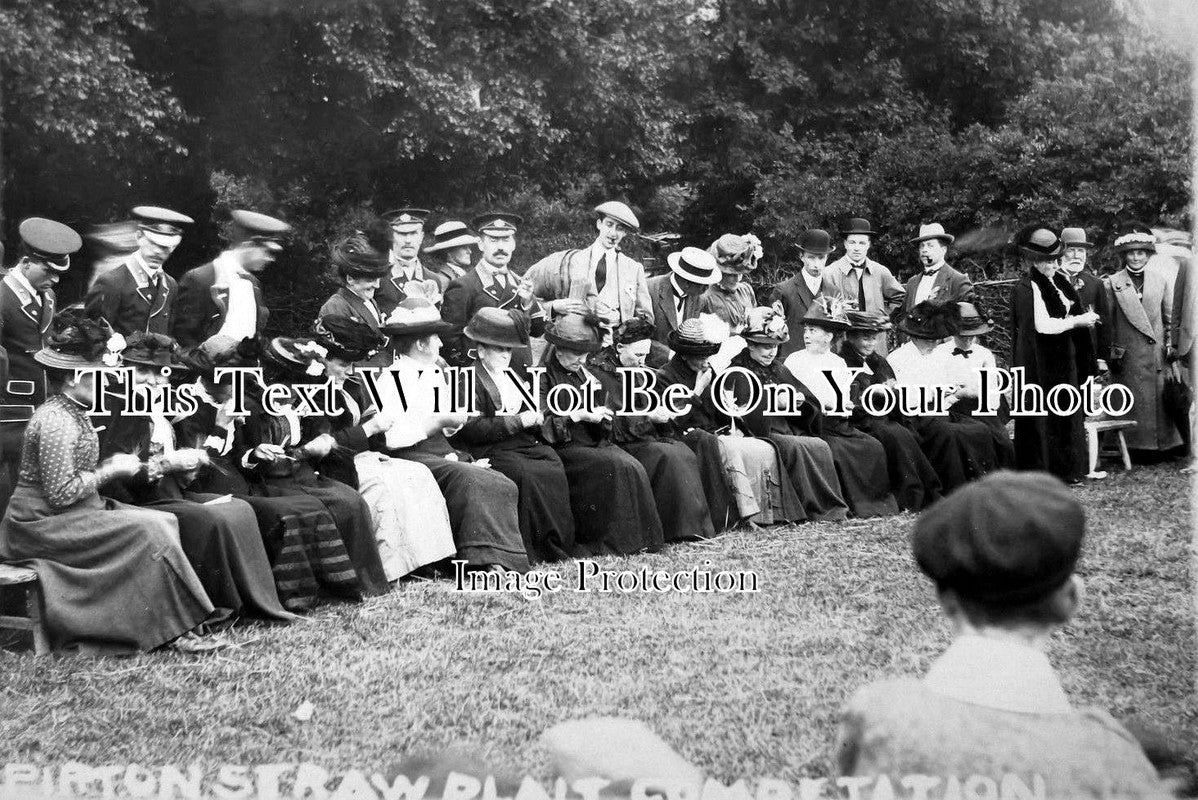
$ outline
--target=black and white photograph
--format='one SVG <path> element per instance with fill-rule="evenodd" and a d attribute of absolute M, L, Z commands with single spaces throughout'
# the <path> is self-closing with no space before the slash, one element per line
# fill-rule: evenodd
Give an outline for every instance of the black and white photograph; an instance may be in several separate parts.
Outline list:
<path fill-rule="evenodd" d="M 3 0 L 0 4 L 0 799 L 329 800 L 1156 800 L 1198 797 L 1198 406 L 1195 397 L 1198 0 Z"/>

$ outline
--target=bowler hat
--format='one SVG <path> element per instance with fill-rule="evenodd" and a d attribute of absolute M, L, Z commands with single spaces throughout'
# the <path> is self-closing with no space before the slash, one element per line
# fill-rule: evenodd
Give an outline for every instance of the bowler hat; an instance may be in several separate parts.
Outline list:
<path fill-rule="evenodd" d="M 864 235 L 873 236 L 878 235 L 878 232 L 873 230 L 870 221 L 864 218 L 850 218 L 844 226 L 839 231 L 842 237 L 846 237 L 852 235 Z"/>
<path fill-rule="evenodd" d="M 1084 228 L 1076 227 L 1067 227 L 1062 230 L 1060 237 L 1065 247 L 1082 247 L 1088 249 L 1094 248 L 1095 244 L 1087 240 Z"/>
<path fill-rule="evenodd" d="M 1085 515 L 1081 505 L 1067 487 L 1055 476 L 1044 472 L 997 471 L 960 488 L 924 511 L 914 525 L 911 550 L 920 568 L 941 589 L 951 589 L 965 597 L 995 606 L 1019 605 L 1043 599 L 1067 582 L 1079 558 L 1085 530 Z"/>
<path fill-rule="evenodd" d="M 717 260 L 709 252 L 693 247 L 687 247 L 679 252 L 671 253 L 667 256 L 667 262 L 672 272 L 680 278 L 700 285 L 711 285 L 719 282 L 722 277 Z"/>
<path fill-rule="evenodd" d="M 848 323 L 848 330 L 855 332 L 875 333 L 889 330 L 893 327 L 888 317 L 880 311 L 865 311 L 853 309 L 846 309 L 845 313 Z"/>
<path fill-rule="evenodd" d="M 920 226 L 918 236 L 911 239 L 909 243 L 919 243 L 927 240 L 938 239 L 942 241 L 947 245 L 952 243 L 956 237 L 945 232 L 943 225 L 938 223 L 922 224 Z"/>
<path fill-rule="evenodd" d="M 958 310 L 955 303 L 939 303 L 931 301 L 923 301 L 915 306 L 903 319 L 899 326 L 900 330 L 912 338 L 940 340 L 953 336 L 958 332 Z"/>
<path fill-rule="evenodd" d="M 457 326 L 442 320 L 436 306 L 425 297 L 413 296 L 401 301 L 386 319 L 381 324 L 380 328 L 385 334 L 401 336 L 427 336 L 457 330 Z"/>
<path fill-rule="evenodd" d="M 70 255 L 78 251 L 82 246 L 82 240 L 78 233 L 64 224 L 44 218 L 32 217 L 21 221 L 18 231 L 25 253 L 59 272 L 65 272 L 70 266 Z"/>
<path fill-rule="evenodd" d="M 1024 227 L 1016 233 L 1012 240 L 1013 245 L 1020 255 L 1040 261 L 1057 259 L 1064 252 L 1064 245 L 1056 234 L 1044 225 L 1038 224 L 1033 224 Z"/>
<path fill-rule="evenodd" d="M 1145 223 L 1133 221 L 1121 225 L 1117 236 L 1113 244 L 1117 252 L 1121 253 L 1139 249 L 1155 253 L 1155 236 L 1150 228 Z"/>
<path fill-rule="evenodd" d="M 991 320 L 983 318 L 975 304 L 968 302 L 958 302 L 959 322 L 957 335 L 966 336 L 974 336 L 986 333 L 991 330 Z"/>
<path fill-rule="evenodd" d="M 434 243 L 424 248 L 424 252 L 429 253 L 444 251 L 464 246 L 479 245 L 478 237 L 472 234 L 464 222 L 454 220 L 441 223 L 434 231 Z"/>
<path fill-rule="evenodd" d="M 697 319 L 690 319 L 685 321 L 667 335 L 667 342 L 669 349 L 683 356 L 711 356 L 720 350 L 720 343 L 712 341 L 706 338 L 703 324 Z"/>
<path fill-rule="evenodd" d="M 529 321 L 527 315 L 520 311 L 511 312 L 493 307 L 485 307 L 478 310 L 464 328 L 463 334 L 473 341 L 488 345 L 515 349 L 529 346 Z"/>
<path fill-rule="evenodd" d="M 638 218 L 629 206 L 619 201 L 606 201 L 595 207 L 594 213 L 601 217 L 610 217 L 618 222 L 634 231 L 639 231 L 640 225 Z"/>
<path fill-rule="evenodd" d="M 592 313 L 582 314 L 572 313 L 563 316 L 547 325 L 544 336 L 546 341 L 559 347 L 578 352 L 595 352 L 602 347 L 603 331 L 599 317 Z"/>
<path fill-rule="evenodd" d="M 368 324 L 344 315 L 330 314 L 317 319 L 313 327 L 313 339 L 326 349 L 329 357 L 349 362 L 362 361 L 373 356 L 386 342 L 386 338 L 377 333 Z"/>
<path fill-rule="evenodd" d="M 825 255 L 831 253 L 834 249 L 831 243 L 831 237 L 827 232 L 821 229 L 810 229 L 802 232 L 796 245 L 800 250 L 817 255 Z"/>
<path fill-rule="evenodd" d="M 771 306 L 761 306 L 749 310 L 747 316 L 747 327 L 739 336 L 748 342 L 759 344 L 782 344 L 790 341 L 789 332 L 785 317 Z"/>

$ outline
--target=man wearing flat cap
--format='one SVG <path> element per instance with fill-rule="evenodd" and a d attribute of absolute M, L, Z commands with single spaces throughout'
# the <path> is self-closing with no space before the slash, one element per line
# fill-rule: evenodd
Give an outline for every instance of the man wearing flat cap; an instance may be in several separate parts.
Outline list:
<path fill-rule="evenodd" d="M 180 279 L 172 334 L 181 347 L 191 348 L 218 334 L 235 341 L 256 337 L 264 328 L 268 314 L 257 274 L 266 268 L 282 249 L 281 239 L 292 229 L 287 223 L 264 214 L 242 210 L 232 211 L 228 247 L 212 261 L 189 271 Z"/>
<path fill-rule="evenodd" d="M 885 265 L 867 257 L 876 232 L 867 218 L 852 218 L 839 230 L 845 250 L 845 255 L 829 264 L 823 271 L 822 295 L 844 297 L 849 306 L 861 311 L 881 313 L 892 319 L 901 307 L 907 292 Z M 878 342 L 878 352 L 885 356 L 886 344 L 883 336 Z"/>
<path fill-rule="evenodd" d="M 917 246 L 920 271 L 907 281 L 904 311 L 908 312 L 921 302 L 928 300 L 940 303 L 972 302 L 974 293 L 972 282 L 966 275 L 947 264 L 945 260 L 949 246 L 956 238 L 947 233 L 941 223 L 921 224 L 918 236 L 909 241 Z"/>
<path fill-rule="evenodd" d="M 421 296 L 437 304 L 441 303 L 441 296 L 450 281 L 445 276 L 425 267 L 419 259 L 420 247 L 423 241 L 425 221 L 431 212 L 418 208 L 399 208 L 385 213 L 383 217 L 390 225 L 392 233 L 392 247 L 389 257 L 390 271 L 382 277 L 375 299 L 384 316 L 390 314 L 399 303 L 411 296 Z"/>
<path fill-rule="evenodd" d="M 461 277 L 472 269 L 480 238 L 473 234 L 464 222 L 452 220 L 439 224 L 434 231 L 434 242 L 422 251 L 427 254 L 439 253 L 443 260 L 441 264 L 431 267 L 432 271 L 445 279 L 447 288 L 449 282 Z"/>
<path fill-rule="evenodd" d="M 88 317 L 107 320 L 114 330 L 126 336 L 136 331 L 166 335 L 171 331 L 178 287 L 174 278 L 164 272 L 163 265 L 181 242 L 183 227 L 194 222 L 192 218 L 169 209 L 150 206 L 138 206 L 131 210 L 137 225 L 137 250 L 121 266 L 107 271 L 97 277 L 88 291 L 86 306 Z"/>
<path fill-rule="evenodd" d="M 643 265 L 622 253 L 619 248 L 626 234 L 640 230 L 640 222 L 630 207 L 620 201 L 607 201 L 594 208 L 598 236 L 588 248 L 559 251 L 551 254 L 532 266 L 525 275 L 531 279 L 536 296 L 551 303 L 552 314 L 585 313 L 589 305 L 613 327 L 639 315 L 654 322 L 654 315 Z"/>
<path fill-rule="evenodd" d="M 471 222 L 479 234 L 480 259 L 473 269 L 450 283 L 445 291 L 441 314 L 442 318 L 457 329 L 455 333 L 445 335 L 447 362 L 457 366 L 469 366 L 474 360 L 469 354 L 470 342 L 461 332 L 481 307 L 523 311 L 530 316 L 530 335 L 539 336 L 543 333 L 544 315 L 541 305 L 533 294 L 530 279 L 517 277 L 509 268 L 516 244 L 516 233 L 523 219 L 515 214 L 496 211 L 477 216 Z M 512 368 L 522 371 L 527 368 L 532 360 L 529 347 L 516 348 L 512 354 Z"/>

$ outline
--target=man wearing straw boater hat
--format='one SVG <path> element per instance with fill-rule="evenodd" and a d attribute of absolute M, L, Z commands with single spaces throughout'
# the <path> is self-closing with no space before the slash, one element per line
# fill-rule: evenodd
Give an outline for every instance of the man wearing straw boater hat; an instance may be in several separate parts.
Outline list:
<path fill-rule="evenodd" d="M 127 336 L 135 331 L 166 335 L 171 330 L 178 291 L 177 281 L 163 270 L 163 265 L 181 242 L 184 226 L 195 222 L 191 217 L 166 208 L 139 205 L 131 210 L 137 225 L 137 249 L 122 266 L 105 272 L 97 277 L 87 293 L 86 308 L 89 317 L 107 320 L 116 332 Z"/>
<path fill-rule="evenodd" d="M 823 295 L 844 297 L 849 306 L 858 310 L 884 313 L 891 318 L 902 305 L 907 292 L 887 267 L 868 257 L 873 238 L 879 233 L 873 229 L 869 220 L 864 218 L 851 218 L 839 232 L 843 238 L 845 255 L 828 265 L 824 272 Z M 884 355 L 886 349 L 884 340 L 879 342 L 880 350 Z"/>
<path fill-rule="evenodd" d="M 966 275 L 947 264 L 945 260 L 949 246 L 956 238 L 947 233 L 941 223 L 921 224 L 918 235 L 909 241 L 917 246 L 920 271 L 909 279 L 906 285 L 906 297 L 903 311 L 908 312 L 920 303 L 929 300 L 939 303 L 973 301 L 973 284 Z"/>
<path fill-rule="evenodd" d="M 441 223 L 434 231 L 434 243 L 424 248 L 423 252 L 427 254 L 439 253 L 444 260 L 442 264 L 432 267 L 433 272 L 443 277 L 447 283 L 465 275 L 472 268 L 479 243 L 479 238 L 473 234 L 464 222 L 452 220 Z"/>
<path fill-rule="evenodd" d="M 796 245 L 800 252 L 801 268 L 798 273 L 774 286 L 769 303 L 781 305 L 786 317 L 788 328 L 796 331 L 801 330 L 803 318 L 816 298 L 822 294 L 827 257 L 834 250 L 830 235 L 822 229 L 812 229 L 802 232 Z M 784 360 L 791 353 L 804 347 L 802 336 L 796 336 L 780 346 L 779 357 Z"/>
<path fill-rule="evenodd" d="M 695 247 L 687 247 L 666 257 L 671 273 L 648 279 L 647 284 L 652 306 L 654 324 L 653 345 L 649 359 L 650 366 L 663 366 L 668 358 L 668 336 L 683 322 L 698 316 L 700 299 L 706 289 L 722 278 L 715 258 L 705 251 Z"/>
<path fill-rule="evenodd" d="M 654 317 L 643 265 L 620 251 L 620 245 L 628 233 L 639 231 L 640 222 L 630 207 L 620 201 L 607 201 L 594 208 L 598 236 L 588 248 L 556 251 L 533 265 L 526 274 L 533 282 L 533 289 L 537 297 L 550 302 L 554 316 L 570 313 L 585 313 L 591 305 L 611 325 L 622 323 L 635 316 L 644 316 L 652 322 Z"/>
<path fill-rule="evenodd" d="M 282 249 L 282 239 L 292 228 L 287 223 L 264 214 L 236 209 L 231 215 L 228 247 L 212 261 L 189 271 L 180 279 L 172 334 L 181 347 L 191 348 L 218 334 L 234 341 L 255 337 L 264 328 L 268 313 L 257 274 L 271 264 Z"/>

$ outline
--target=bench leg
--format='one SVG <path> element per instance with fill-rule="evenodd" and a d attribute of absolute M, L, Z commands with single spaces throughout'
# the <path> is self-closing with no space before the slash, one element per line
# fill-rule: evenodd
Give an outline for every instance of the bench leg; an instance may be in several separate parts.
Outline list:
<path fill-rule="evenodd" d="M 1099 432 L 1092 429 L 1086 429 L 1087 438 L 1089 467 L 1089 473 L 1094 473 L 1097 468 L 1099 457 Z"/>
<path fill-rule="evenodd" d="M 28 587 L 26 591 L 26 613 L 32 624 L 32 633 L 35 656 L 45 656 L 50 655 L 51 651 L 42 616 L 40 587 Z"/>
<path fill-rule="evenodd" d="M 1130 471 L 1132 467 L 1131 461 L 1124 434 L 1122 430 L 1118 430 L 1117 433 L 1119 450 L 1125 470 Z"/>

